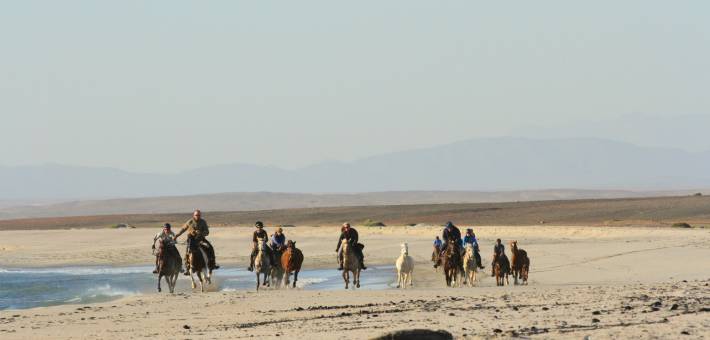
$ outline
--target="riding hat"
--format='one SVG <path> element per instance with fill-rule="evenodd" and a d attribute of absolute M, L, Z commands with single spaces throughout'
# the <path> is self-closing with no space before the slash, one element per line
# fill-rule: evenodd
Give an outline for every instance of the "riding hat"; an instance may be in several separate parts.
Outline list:
<path fill-rule="evenodd" d="M 497 242 L 501 242 L 501 239 L 497 239 Z"/>
<path fill-rule="evenodd" d="M 451 228 L 455 225 L 451 224 L 453 223 L 449 221 L 450 222 L 446 222 L 446 228 L 450 229 Z"/>
<path fill-rule="evenodd" d="M 259 228 L 259 227 L 263 228 L 263 223 L 259 221 L 258 220 L 255 224 L 255 227 Z"/>
<path fill-rule="evenodd" d="M 171 225 L 169 223 L 165 223 L 164 226 L 164 228 L 171 229 Z"/>

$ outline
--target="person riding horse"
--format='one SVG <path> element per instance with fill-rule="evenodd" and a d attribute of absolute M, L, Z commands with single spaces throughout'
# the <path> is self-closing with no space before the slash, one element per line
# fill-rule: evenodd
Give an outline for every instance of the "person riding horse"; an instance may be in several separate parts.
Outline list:
<path fill-rule="evenodd" d="M 278 229 L 277 227 L 275 234 L 272 235 L 272 245 L 274 249 L 275 250 L 282 251 L 286 249 L 287 248 L 285 235 L 283 233 L 283 229 L 279 227 Z"/>
<path fill-rule="evenodd" d="M 442 242 L 438 236 L 436 236 L 433 245 L 435 249 L 435 250 L 432 254 L 432 258 L 431 261 L 435 261 L 436 255 L 436 251 L 437 249 L 441 249 L 442 247 Z"/>
<path fill-rule="evenodd" d="M 439 256 L 444 253 L 448 246 L 449 241 L 452 241 L 455 247 L 454 252 L 459 256 L 463 255 L 461 244 L 462 244 L 461 235 L 459 229 L 450 222 L 446 222 L 446 227 L 443 232 L 442 237 L 443 245 L 439 251 Z M 438 268 L 438 263 L 434 263 L 434 268 Z M 459 268 L 462 270 L 464 268 Z"/>
<path fill-rule="evenodd" d="M 339 238 L 337 246 L 335 252 L 338 253 L 339 266 L 338 270 L 343 270 L 343 253 L 341 248 L 342 240 L 347 240 L 347 242 L 353 249 L 355 254 L 360 261 L 360 265 L 362 270 L 366 270 L 367 268 L 364 264 L 364 255 L 362 252 L 364 245 L 358 243 L 358 232 L 353 228 L 351 228 L 349 223 L 344 223 L 342 229 L 341 227 L 342 232 Z"/>
<path fill-rule="evenodd" d="M 504 256 L 505 252 L 505 248 L 503 244 L 501 243 L 501 239 L 497 239 L 497 241 L 495 245 L 494 246 L 494 255 L 492 265 L 492 277 L 496 276 L 495 275 L 495 266 L 499 255 L 503 254 Z"/>
<path fill-rule="evenodd" d="M 168 222 L 164 224 L 164 229 L 154 237 L 154 242 L 151 249 L 155 250 L 155 245 L 158 240 L 165 245 L 167 253 L 171 253 L 173 254 L 177 252 L 177 248 L 175 248 L 175 242 L 173 238 L 175 235 L 171 230 L 171 226 Z M 160 269 L 159 266 L 160 254 L 156 254 L 156 268 L 153 272 L 154 274 L 158 274 Z M 162 254 L 163 256 L 167 256 L 169 254 Z"/>
<path fill-rule="evenodd" d="M 193 245 L 189 243 L 189 238 L 186 252 L 184 260 L 185 264 L 185 275 L 190 275 L 189 270 L 189 257 L 192 249 L 197 249 L 201 245 L 206 248 L 209 261 L 214 264 L 214 269 L 219 269 L 220 267 L 216 262 L 216 258 L 213 246 L 211 244 L 205 237 L 209 235 L 209 228 L 206 221 L 202 219 L 200 210 L 195 210 L 193 219 L 191 219 L 185 223 L 179 233 L 173 237 L 173 240 L 177 240 L 177 238 L 187 231 L 195 240 L 198 244 Z"/>
<path fill-rule="evenodd" d="M 258 241 L 262 240 L 266 243 L 268 236 L 267 232 L 263 230 L 263 222 L 258 221 L 254 224 L 257 229 L 253 234 L 253 247 L 250 259 L 250 265 L 246 270 L 253 271 L 255 259 L 258 254 Z M 265 252 L 266 252 L 270 259 L 270 267 L 276 267 L 276 261 L 272 249 L 269 247 L 264 247 Z"/>
<path fill-rule="evenodd" d="M 480 269 L 484 269 L 484 267 L 482 263 L 479 251 L 479 247 L 477 241 L 473 232 L 471 228 L 466 230 L 466 235 L 463 239 L 462 245 L 465 250 L 467 244 L 471 244 L 473 246 L 474 250 L 474 255 L 476 259 L 478 266 Z"/>

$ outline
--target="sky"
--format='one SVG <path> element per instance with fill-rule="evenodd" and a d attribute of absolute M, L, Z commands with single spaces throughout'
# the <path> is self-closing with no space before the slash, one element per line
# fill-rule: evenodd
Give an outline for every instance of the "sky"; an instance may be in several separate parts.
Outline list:
<path fill-rule="evenodd" d="M 0 7 L 0 164 L 10 166 L 52 163 L 99 167 L 113 167 L 134 172 L 177 172 L 204 166 L 229 163 L 251 163 L 293 169 L 328 159 L 347 161 L 383 153 L 445 144 L 465 139 L 501 136 L 522 125 L 553 126 L 574 118 L 601 120 L 636 112 L 661 116 L 710 114 L 710 1 L 443 2 L 421 1 L 284 2 L 64 1 L 3 1 Z"/>

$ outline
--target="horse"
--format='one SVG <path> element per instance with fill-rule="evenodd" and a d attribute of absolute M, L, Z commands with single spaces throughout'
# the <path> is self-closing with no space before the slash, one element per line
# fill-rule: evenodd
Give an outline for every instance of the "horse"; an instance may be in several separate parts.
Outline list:
<path fill-rule="evenodd" d="M 525 250 L 519 249 L 517 246 L 517 241 L 511 241 L 511 272 L 514 279 L 514 284 L 519 285 L 518 278 L 519 276 L 523 284 L 527 285 L 527 281 L 529 269 L 530 261 Z"/>
<path fill-rule="evenodd" d="M 174 293 L 174 288 L 182 267 L 179 251 L 175 248 L 171 249 L 164 243 L 160 242 L 158 253 L 159 263 L 159 274 L 157 291 L 161 292 L 160 282 L 162 277 L 164 276 L 170 293 Z"/>
<path fill-rule="evenodd" d="M 272 247 L 272 251 L 276 260 L 276 266 L 272 268 L 270 275 L 271 277 L 271 283 L 275 289 L 280 289 L 282 282 L 284 274 L 284 268 L 280 260 L 283 252 L 274 244 Z"/>
<path fill-rule="evenodd" d="M 208 268 L 209 259 L 208 259 L 207 252 L 192 235 L 188 235 L 188 241 L 191 251 L 189 255 L 188 261 L 190 265 L 190 276 L 192 284 L 192 289 L 196 288 L 193 275 L 196 274 L 200 283 L 201 292 L 204 292 L 203 281 L 203 277 L 204 275 L 204 280 L 207 284 L 211 284 L 211 278 L 212 268 Z"/>
<path fill-rule="evenodd" d="M 263 285 L 266 286 L 270 286 L 270 284 L 267 280 L 271 272 L 271 267 L 270 258 L 265 249 L 266 245 L 265 240 L 259 238 L 257 246 L 258 252 L 255 258 L 255 269 L 254 271 L 256 275 L 256 289 L 258 292 L 260 285 L 260 274 L 264 274 Z"/>
<path fill-rule="evenodd" d="M 510 262 L 505 254 L 500 254 L 498 257 L 494 268 L 497 286 L 503 286 L 507 283 L 509 286 L 508 276 L 510 272 Z"/>
<path fill-rule="evenodd" d="M 461 282 L 460 278 L 461 274 L 458 269 L 460 264 L 461 258 L 455 250 L 455 245 L 453 240 L 449 240 L 447 247 L 444 253 L 441 258 L 442 264 L 446 278 L 447 287 L 452 287 L 452 282 L 456 284 L 457 283 L 459 288 L 461 286 Z"/>
<path fill-rule="evenodd" d="M 477 263 L 475 255 L 475 251 L 472 243 L 466 245 L 466 250 L 465 254 L 463 258 L 463 264 L 465 280 L 468 281 L 469 286 L 473 288 L 473 283 L 476 279 L 477 267 Z"/>
<path fill-rule="evenodd" d="M 408 276 L 410 287 L 412 284 L 412 273 L 414 266 L 414 262 L 412 257 L 408 255 L 408 245 L 406 242 L 399 245 L 402 247 L 401 251 L 401 255 L 396 262 L 396 266 L 398 271 L 398 284 L 397 288 L 400 288 L 400 283 L 402 284 L 402 288 L 406 290 L 406 282 Z"/>
<path fill-rule="evenodd" d="M 284 281 L 287 288 L 290 282 L 289 278 L 292 271 L 294 274 L 293 288 L 295 288 L 299 271 L 301 270 L 302 262 L 303 264 L 304 257 L 301 251 L 295 247 L 296 242 L 289 240 L 287 243 L 287 250 L 282 254 L 281 258 L 281 262 L 284 272 Z"/>
<path fill-rule="evenodd" d="M 353 276 L 353 290 L 355 287 L 360 288 L 360 273 L 361 269 L 360 262 L 358 258 L 353 250 L 347 240 L 343 239 L 342 241 L 343 253 L 343 272 L 342 276 L 346 284 L 344 289 L 348 289 L 349 283 L 349 272 L 352 272 Z"/>
<path fill-rule="evenodd" d="M 434 252 L 432 255 L 432 261 L 434 261 L 436 265 L 437 264 L 439 263 L 439 254 L 440 246 L 438 245 L 434 245 Z M 435 267 L 435 272 L 438 273 L 438 267 L 439 266 Z"/>

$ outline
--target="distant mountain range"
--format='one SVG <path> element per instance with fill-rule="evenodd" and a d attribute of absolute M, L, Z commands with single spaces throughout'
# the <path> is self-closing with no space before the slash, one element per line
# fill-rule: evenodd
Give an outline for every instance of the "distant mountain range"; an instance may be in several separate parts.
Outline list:
<path fill-rule="evenodd" d="M 586 119 L 575 119 L 556 126 L 550 127 L 531 125 L 521 126 L 511 131 L 507 136 L 540 139 L 550 139 L 582 137 L 594 137 L 626 142 L 641 146 L 677 148 L 691 152 L 710 150 L 710 135 L 706 130 L 710 123 L 710 115 L 702 114 L 671 116 L 657 116 L 638 113 L 631 113 L 612 118 L 593 121 Z"/>
<path fill-rule="evenodd" d="M 430 148 L 403 151 L 363 158 L 349 163 L 326 161 L 291 171 L 272 166 L 261 166 L 249 164 L 231 164 L 203 167 L 180 173 L 156 174 L 133 173 L 111 168 L 96 168 L 51 164 L 39 166 L 0 166 L 0 199 L 50 198 L 55 197 L 138 197 L 188 195 L 233 192 L 342 193 L 423 190 L 471 190 L 478 191 L 574 188 L 581 189 L 674 189 L 710 187 L 710 152 L 689 153 L 679 149 L 636 146 L 632 144 L 598 138 L 574 138 L 542 140 L 511 137 L 473 139 Z"/>

